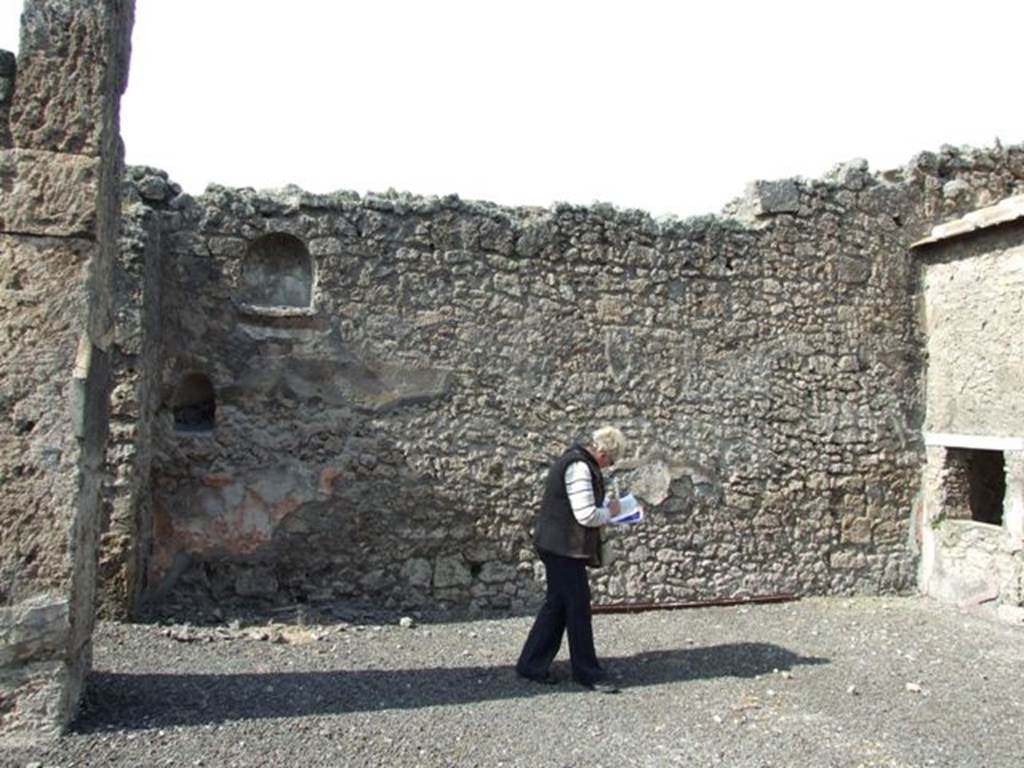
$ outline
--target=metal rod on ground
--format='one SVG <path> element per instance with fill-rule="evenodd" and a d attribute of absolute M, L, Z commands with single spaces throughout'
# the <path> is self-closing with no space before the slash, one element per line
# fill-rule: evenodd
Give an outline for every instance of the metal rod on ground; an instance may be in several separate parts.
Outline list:
<path fill-rule="evenodd" d="M 679 602 L 646 602 L 597 604 L 592 606 L 592 613 L 596 614 L 607 613 L 628 613 L 661 610 L 673 610 L 697 608 L 729 606 L 749 604 L 780 603 L 798 600 L 799 596 L 791 594 L 722 598 L 714 598 L 703 600 Z"/>

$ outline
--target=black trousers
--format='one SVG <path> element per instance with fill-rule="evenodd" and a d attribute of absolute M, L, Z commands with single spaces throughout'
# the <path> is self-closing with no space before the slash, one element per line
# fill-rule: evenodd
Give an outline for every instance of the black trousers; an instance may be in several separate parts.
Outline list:
<path fill-rule="evenodd" d="M 545 566 L 546 576 L 546 596 L 519 656 L 516 667 L 517 673 L 529 677 L 540 677 L 547 673 L 560 648 L 563 634 L 568 634 L 572 678 L 583 685 L 591 685 L 603 679 L 605 675 L 596 657 L 592 630 L 590 589 L 584 560 L 560 556 L 541 551 L 539 555 Z"/>

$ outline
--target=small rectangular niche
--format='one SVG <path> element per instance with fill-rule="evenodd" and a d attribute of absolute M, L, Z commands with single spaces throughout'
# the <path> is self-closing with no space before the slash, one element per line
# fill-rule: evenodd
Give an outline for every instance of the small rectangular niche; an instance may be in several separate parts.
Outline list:
<path fill-rule="evenodd" d="M 1006 491 L 1005 458 L 1002 451 L 970 448 L 949 448 L 947 454 L 947 467 L 951 475 L 947 481 L 947 494 L 951 497 L 960 496 L 955 505 L 961 511 L 961 515 L 949 515 L 996 526 L 1002 526 L 1004 502 Z"/>

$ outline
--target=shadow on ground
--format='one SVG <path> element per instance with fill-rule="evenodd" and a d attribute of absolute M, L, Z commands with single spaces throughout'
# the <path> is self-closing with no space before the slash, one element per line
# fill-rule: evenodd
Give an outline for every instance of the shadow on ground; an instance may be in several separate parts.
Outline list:
<path fill-rule="evenodd" d="M 95 672 L 90 675 L 83 713 L 72 729 L 79 733 L 209 724 L 246 719 L 295 717 L 390 709 L 410 709 L 560 693 L 587 693 L 567 680 L 558 686 L 544 686 L 517 679 L 510 665 L 496 666 L 442 667 L 396 670 L 355 670 L 226 674 L 142 674 Z M 722 677 L 751 677 L 796 666 L 826 664 L 828 659 L 801 656 L 779 646 L 762 643 L 736 643 L 680 650 L 659 650 L 605 660 L 609 670 L 628 688 Z M 568 664 L 560 661 L 555 670 L 565 678 Z"/>

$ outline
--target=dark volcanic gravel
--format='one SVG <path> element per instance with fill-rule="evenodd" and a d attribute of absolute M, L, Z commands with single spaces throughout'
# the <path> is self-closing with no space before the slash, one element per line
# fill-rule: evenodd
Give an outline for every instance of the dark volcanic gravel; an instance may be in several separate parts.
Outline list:
<path fill-rule="evenodd" d="M 94 668 L 82 714 L 67 737 L 49 745 L 0 751 L 0 766 L 56 766 L 558 766 L 850 766 L 1021 766 L 1024 756 L 1024 629 L 996 623 L 986 616 L 915 598 L 830 598 L 779 604 L 594 617 L 598 649 L 625 690 L 619 695 L 592 694 L 571 683 L 545 687 L 516 679 L 511 666 L 531 621 L 529 617 L 399 624 L 399 616 L 364 621 L 245 622 L 217 627 L 101 624 L 96 632 Z M 568 675 L 564 649 L 555 672 Z"/>

